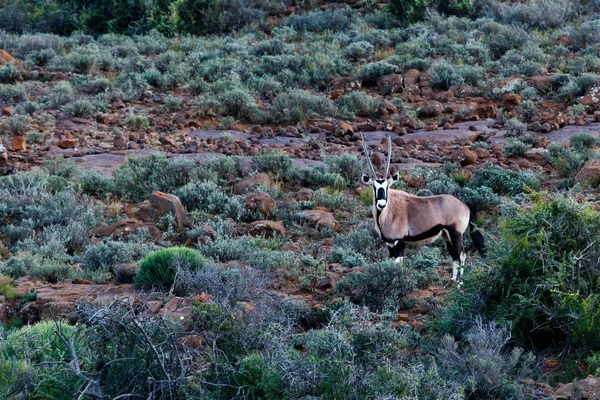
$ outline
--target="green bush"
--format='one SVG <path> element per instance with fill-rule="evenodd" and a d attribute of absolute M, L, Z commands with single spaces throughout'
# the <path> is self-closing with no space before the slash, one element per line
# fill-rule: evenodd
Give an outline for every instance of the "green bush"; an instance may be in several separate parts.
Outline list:
<path fill-rule="evenodd" d="M 280 151 L 267 151 L 260 153 L 253 158 L 260 171 L 273 174 L 277 176 L 282 177 L 286 176 L 292 165 L 292 161 L 288 155 Z"/>
<path fill-rule="evenodd" d="M 532 146 L 519 140 L 509 139 L 506 143 L 502 150 L 503 155 L 506 157 L 518 157 L 523 156 L 526 152 L 532 148 Z"/>
<path fill-rule="evenodd" d="M 358 75 L 363 82 L 364 85 L 372 85 L 376 84 L 377 80 L 382 76 L 399 72 L 398 67 L 386 61 L 379 61 L 367 64 L 366 64 L 361 67 L 358 73 Z"/>
<path fill-rule="evenodd" d="M 346 276 L 337 283 L 336 290 L 343 295 L 348 296 L 352 302 L 359 304 L 363 304 L 375 311 L 380 311 L 386 306 L 398 303 L 407 294 L 416 288 L 416 283 L 414 279 L 407 268 L 394 263 L 393 260 L 365 265 L 362 271 L 354 272 Z"/>
<path fill-rule="evenodd" d="M 285 123 L 297 123 L 307 118 L 311 118 L 316 116 L 323 117 L 334 117 L 339 113 L 333 101 L 326 97 L 314 95 L 306 91 L 299 89 L 293 89 L 279 94 L 273 101 L 269 111 L 275 120 Z"/>
<path fill-rule="evenodd" d="M 221 186 L 214 182 L 209 181 L 207 182 L 191 182 L 175 191 L 174 194 L 178 196 L 187 210 L 198 210 L 210 213 L 220 213 L 224 211 L 229 198 Z"/>
<path fill-rule="evenodd" d="M 94 105 L 90 101 L 86 99 L 79 99 L 67 105 L 65 109 L 66 113 L 71 117 L 87 118 L 91 118 L 94 114 L 96 110 Z"/>
<path fill-rule="evenodd" d="M 0 68 L 0 83 L 13 84 L 20 79 L 20 73 L 15 67 L 13 63 L 7 63 L 6 65 Z"/>
<path fill-rule="evenodd" d="M 328 156 L 329 155 L 324 156 L 323 160 L 327 166 L 328 171 L 331 173 L 338 174 L 343 177 L 350 187 L 353 187 L 359 184 L 361 176 L 363 172 L 363 163 L 355 154 L 345 153 L 344 154 Z"/>
<path fill-rule="evenodd" d="M 576 138 L 573 145 L 569 147 L 561 145 L 560 143 L 551 143 L 548 147 L 548 152 L 545 156 L 549 162 L 556 170 L 557 174 L 561 177 L 570 178 L 574 177 L 588 160 L 592 157 L 592 153 L 589 148 L 583 147 L 585 143 L 585 138 L 582 142 L 579 138 Z"/>
<path fill-rule="evenodd" d="M 144 157 L 131 157 L 122 165 L 113 172 L 114 186 L 115 193 L 124 198 L 133 201 L 140 201 L 144 200 L 154 191 L 171 192 L 178 188 L 183 186 L 192 181 L 196 180 L 211 179 L 214 175 L 214 173 L 198 167 L 193 161 L 185 159 L 169 159 L 163 156 L 152 155 Z"/>
<path fill-rule="evenodd" d="M 177 278 L 179 271 L 198 271 L 202 270 L 208 261 L 197 251 L 183 247 L 172 247 L 156 251 L 151 253 L 140 262 L 135 279 L 136 286 L 145 289 L 158 289 L 165 290 L 171 288 L 174 284 Z"/>
<path fill-rule="evenodd" d="M 51 283 L 63 282 L 67 278 L 72 276 L 74 271 L 73 267 L 60 261 L 38 255 L 27 253 L 21 253 L 14 256 L 0 266 L 0 272 L 5 273 L 14 278 L 18 278 L 27 275 L 35 279 L 39 279 Z"/>
<path fill-rule="evenodd" d="M 354 118 L 355 115 L 366 117 L 373 116 L 376 112 L 378 103 L 377 99 L 363 92 L 357 91 L 352 91 L 352 92 L 345 94 L 338 99 L 337 102 L 341 111 L 347 113 L 350 117 Z"/>
<path fill-rule="evenodd" d="M 540 183 L 531 172 L 516 172 L 488 163 L 482 168 L 477 169 L 469 183 L 469 187 L 475 189 L 483 186 L 491 188 L 493 192 L 502 195 L 512 195 L 522 193 L 526 187 L 533 189 L 537 189 Z"/>
<path fill-rule="evenodd" d="M 105 197 L 114 192 L 115 188 L 113 179 L 106 177 L 102 174 L 96 171 L 92 170 L 88 170 L 83 173 L 80 183 L 82 192 L 88 195 L 100 197 Z"/>

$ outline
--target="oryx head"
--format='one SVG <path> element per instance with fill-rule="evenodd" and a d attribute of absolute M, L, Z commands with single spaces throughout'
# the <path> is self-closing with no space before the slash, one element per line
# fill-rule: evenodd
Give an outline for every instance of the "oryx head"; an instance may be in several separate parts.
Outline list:
<path fill-rule="evenodd" d="M 361 131 L 360 135 L 362 140 L 363 148 L 371 174 L 371 177 L 367 174 L 363 174 L 361 178 L 362 183 L 366 185 L 371 185 L 373 189 L 373 195 L 374 203 L 378 210 L 382 212 L 388 204 L 388 189 L 396 182 L 400 179 L 400 175 L 397 171 L 391 178 L 387 178 L 389 171 L 392 149 L 391 138 L 388 134 L 388 153 L 386 163 L 385 172 L 381 180 L 379 179 L 371 162 L 366 143 L 363 135 Z"/>

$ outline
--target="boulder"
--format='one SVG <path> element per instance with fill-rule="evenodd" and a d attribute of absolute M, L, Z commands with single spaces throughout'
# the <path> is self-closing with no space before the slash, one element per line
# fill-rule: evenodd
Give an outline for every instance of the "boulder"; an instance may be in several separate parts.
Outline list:
<path fill-rule="evenodd" d="M 575 382 L 567 384 L 561 384 L 554 394 L 556 399 L 577 399 L 600 400 L 600 378 L 595 378 L 590 375 L 585 379 Z"/>
<path fill-rule="evenodd" d="M 421 117 L 430 118 L 439 116 L 443 112 L 444 108 L 440 102 L 436 101 L 425 101 L 419 109 L 419 114 Z"/>
<path fill-rule="evenodd" d="M 578 173 L 575 178 L 575 181 L 579 183 L 592 184 L 596 185 L 600 183 L 600 159 L 594 159 L 586 162 L 585 164 Z"/>
<path fill-rule="evenodd" d="M 251 193 L 247 195 L 244 206 L 252 212 L 258 213 L 264 217 L 268 217 L 272 215 L 275 209 L 275 201 L 268 193 L 264 192 L 257 192 L 255 193 Z"/>
<path fill-rule="evenodd" d="M 421 73 L 421 72 L 415 69 L 411 69 L 404 74 L 404 86 L 406 87 L 412 85 L 416 85 L 418 84 Z"/>
<path fill-rule="evenodd" d="M 398 74 L 389 74 L 380 77 L 377 81 L 377 85 L 380 93 L 383 94 L 391 94 L 398 93 L 402 91 L 403 83 L 403 79 L 402 75 Z"/>
<path fill-rule="evenodd" d="M 303 188 L 296 192 L 294 196 L 294 197 L 296 201 L 309 201 L 312 199 L 313 195 L 313 191 L 309 188 Z"/>
<path fill-rule="evenodd" d="M 162 232 L 153 224 L 143 223 L 134 219 L 125 219 L 109 225 L 103 224 L 98 224 L 89 231 L 90 236 L 103 237 L 111 236 L 115 240 L 121 237 L 126 240 L 129 235 L 136 232 L 141 228 L 147 228 L 154 239 L 157 240 L 162 236 Z"/>
<path fill-rule="evenodd" d="M 512 107 L 517 106 L 522 102 L 522 98 L 520 95 L 512 93 L 508 93 L 504 95 L 503 99 L 503 103 L 505 107 Z"/>
<path fill-rule="evenodd" d="M 335 90 L 351 91 L 360 89 L 362 85 L 362 80 L 354 75 L 349 77 L 345 77 L 339 78 L 333 81 L 331 88 Z"/>
<path fill-rule="evenodd" d="M 15 60 L 7 51 L 3 50 L 0 49 L 0 65 L 3 65 L 7 63 L 14 62 Z"/>
<path fill-rule="evenodd" d="M 12 138 L 12 150 L 15 151 L 26 151 L 26 138 L 22 136 L 15 136 L 13 137 Z"/>
<path fill-rule="evenodd" d="M 182 204 L 180 200 L 177 196 L 156 191 L 152 193 L 149 199 L 149 202 L 141 205 L 136 215 L 143 221 L 157 221 L 164 216 L 171 213 L 176 217 L 177 229 L 182 230 L 185 222 L 185 212 Z"/>
<path fill-rule="evenodd" d="M 306 210 L 301 213 L 307 217 L 310 222 L 318 229 L 335 229 L 337 223 L 333 215 L 329 212 L 325 210 L 317 209 L 312 210 Z"/>
<path fill-rule="evenodd" d="M 60 139 L 56 144 L 59 148 L 64 149 L 73 148 L 77 147 L 78 143 L 78 140 L 74 139 Z"/>
<path fill-rule="evenodd" d="M 261 220 L 263 221 L 255 221 L 250 224 L 249 234 L 256 236 L 261 236 L 265 237 L 270 238 L 277 236 L 286 236 L 286 230 L 284 226 L 282 221 Z"/>
<path fill-rule="evenodd" d="M 349 123 L 345 122 L 340 122 L 336 127 L 335 132 L 336 133 L 334 133 L 336 137 L 351 136 L 355 133 L 352 127 Z"/>
<path fill-rule="evenodd" d="M 535 87 L 540 93 L 545 94 L 550 92 L 555 89 L 555 79 L 553 75 L 542 75 L 536 76 L 530 78 L 528 82 L 529 85 Z"/>
<path fill-rule="evenodd" d="M 249 177 L 242 181 L 235 184 L 234 189 L 235 194 L 244 194 L 252 191 L 261 186 L 269 186 L 271 183 L 269 176 L 263 173 L 260 173 L 253 176 Z"/>

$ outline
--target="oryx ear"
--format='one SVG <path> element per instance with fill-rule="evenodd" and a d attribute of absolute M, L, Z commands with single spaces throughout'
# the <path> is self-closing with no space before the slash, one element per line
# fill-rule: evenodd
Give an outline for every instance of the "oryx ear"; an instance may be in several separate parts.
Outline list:
<path fill-rule="evenodd" d="M 371 179 L 369 175 L 367 174 L 362 174 L 361 178 L 361 182 L 366 185 L 369 185 L 371 183 Z"/>
<path fill-rule="evenodd" d="M 389 180 L 389 187 L 400 180 L 400 174 L 399 172 L 395 172 Z"/>

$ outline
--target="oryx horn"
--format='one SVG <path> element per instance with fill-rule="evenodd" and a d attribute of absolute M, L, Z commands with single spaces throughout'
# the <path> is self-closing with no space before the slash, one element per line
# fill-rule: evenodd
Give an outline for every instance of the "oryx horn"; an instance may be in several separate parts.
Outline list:
<path fill-rule="evenodd" d="M 362 132 L 360 132 L 361 139 L 366 159 L 374 179 L 377 179 L 377 175 L 373 166 L 371 162 L 367 147 L 364 136 Z"/>

